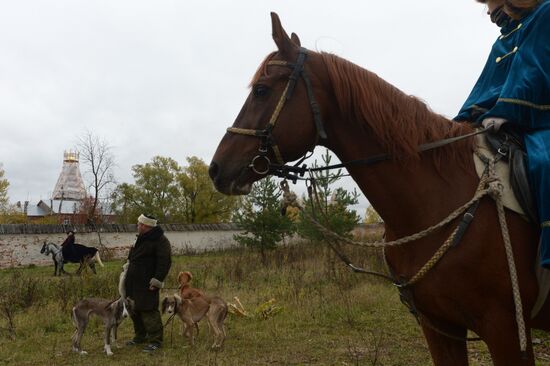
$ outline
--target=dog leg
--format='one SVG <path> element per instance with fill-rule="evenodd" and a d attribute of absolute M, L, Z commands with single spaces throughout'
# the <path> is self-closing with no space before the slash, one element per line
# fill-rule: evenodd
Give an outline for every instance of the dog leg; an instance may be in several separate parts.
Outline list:
<path fill-rule="evenodd" d="M 221 337 L 221 333 L 215 318 L 214 320 L 212 315 L 215 315 L 209 313 L 207 317 L 208 323 L 210 327 L 213 332 L 214 339 L 214 343 L 212 344 L 211 348 L 214 349 L 221 347 L 220 341 Z"/>
<path fill-rule="evenodd" d="M 115 323 L 112 328 L 112 344 L 114 348 L 120 348 L 117 342 L 117 334 L 118 324 Z"/>
<path fill-rule="evenodd" d="M 76 328 L 72 338 L 72 346 L 73 351 L 82 354 L 87 354 L 87 352 L 82 350 L 80 345 L 83 334 L 87 326 L 88 320 L 87 318 L 82 318 L 78 316 L 76 312 L 77 308 L 73 308 L 73 318 Z"/>
<path fill-rule="evenodd" d="M 194 324 L 185 322 L 184 325 L 184 334 L 188 339 L 191 347 L 195 346 L 194 345 Z"/>
<path fill-rule="evenodd" d="M 112 356 L 113 354 L 110 343 L 111 331 L 113 330 L 113 326 L 110 322 L 106 322 L 104 338 L 104 349 L 107 355 L 108 356 Z"/>

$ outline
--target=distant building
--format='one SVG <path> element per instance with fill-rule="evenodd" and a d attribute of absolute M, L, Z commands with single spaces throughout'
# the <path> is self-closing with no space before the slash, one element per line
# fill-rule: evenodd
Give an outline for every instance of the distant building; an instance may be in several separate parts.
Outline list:
<path fill-rule="evenodd" d="M 87 196 L 85 186 L 79 168 L 79 152 L 65 151 L 64 156 L 62 169 L 52 194 L 52 199 L 56 200 L 83 201 Z"/>
<path fill-rule="evenodd" d="M 27 201 L 23 204 L 17 202 L 16 206 L 26 215 L 29 220 L 34 221 L 40 220 L 49 217 L 55 217 L 55 221 L 60 224 L 68 225 L 73 224 L 86 224 L 88 220 L 88 211 L 91 210 L 91 204 L 93 197 L 88 197 L 79 167 L 79 153 L 75 151 L 65 151 L 64 156 L 62 169 L 55 186 L 52 194 L 52 198 L 48 200 L 41 200 L 36 204 L 31 204 Z M 114 216 L 109 207 L 104 207 L 100 202 L 97 208 L 105 222 L 114 222 Z"/>

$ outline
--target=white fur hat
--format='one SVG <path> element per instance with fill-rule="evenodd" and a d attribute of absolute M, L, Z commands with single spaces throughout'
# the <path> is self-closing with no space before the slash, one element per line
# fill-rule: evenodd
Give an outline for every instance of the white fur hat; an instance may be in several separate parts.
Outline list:
<path fill-rule="evenodd" d="M 157 225 L 157 220 L 153 218 L 148 217 L 143 214 L 141 214 L 138 218 L 138 223 L 140 223 L 147 226 L 154 227 Z"/>

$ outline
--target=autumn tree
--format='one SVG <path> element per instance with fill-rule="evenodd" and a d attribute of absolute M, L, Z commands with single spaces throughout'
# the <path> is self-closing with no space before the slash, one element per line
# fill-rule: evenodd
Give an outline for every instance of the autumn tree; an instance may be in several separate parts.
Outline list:
<path fill-rule="evenodd" d="M 382 223 L 383 221 L 379 214 L 378 214 L 371 204 L 366 210 L 364 222 L 366 224 L 371 224 Z"/>
<path fill-rule="evenodd" d="M 195 156 L 187 158 L 188 166 L 184 168 L 176 177 L 177 184 L 179 190 L 177 212 L 179 221 L 187 223 L 207 223 L 226 222 L 230 220 L 232 213 L 239 201 L 238 197 L 225 195 L 218 192 L 215 188 L 208 174 L 208 165 Z"/>
<path fill-rule="evenodd" d="M 243 200 L 242 205 L 235 215 L 235 222 L 245 231 L 241 234 L 234 235 L 235 240 L 244 245 L 256 249 L 260 251 L 263 265 L 266 265 L 266 252 L 273 248 L 287 236 L 291 235 L 295 230 L 295 224 L 287 217 L 280 214 L 280 198 L 282 193 L 279 187 L 272 177 L 269 176 L 255 183 L 251 191 Z"/>
<path fill-rule="evenodd" d="M 226 222 L 230 220 L 231 216 L 239 202 L 239 197 L 226 196 L 216 191 L 208 175 L 208 166 L 200 159 L 196 157 L 187 158 L 188 166 L 183 168 L 174 160 L 170 158 L 157 156 L 149 163 L 136 165 L 132 168 L 135 184 L 123 183 L 118 185 L 113 195 L 113 206 L 123 222 L 134 222 L 141 213 L 150 213 L 165 223 L 205 223 Z"/>
<path fill-rule="evenodd" d="M 181 172 L 181 168 L 175 160 L 169 157 L 155 156 L 150 163 L 134 165 L 132 168 L 135 184 L 124 183 L 117 186 L 113 194 L 113 206 L 125 222 L 136 222 L 138 216 L 142 213 L 147 213 L 152 215 L 164 223 L 169 222 L 175 210 L 174 203 L 177 198 L 178 192 L 178 187 L 176 181 L 177 175 Z"/>

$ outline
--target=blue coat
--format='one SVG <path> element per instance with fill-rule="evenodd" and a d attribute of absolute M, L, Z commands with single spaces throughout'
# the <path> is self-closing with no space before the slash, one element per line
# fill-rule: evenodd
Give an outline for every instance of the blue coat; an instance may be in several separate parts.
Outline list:
<path fill-rule="evenodd" d="M 550 0 L 544 0 L 535 10 L 516 21 L 512 21 L 501 29 L 501 36 L 496 40 L 483 70 L 472 91 L 455 119 L 459 121 L 481 121 L 488 117 L 499 117 L 507 119 L 512 127 L 523 135 L 528 156 L 529 176 L 532 187 L 535 193 L 541 227 L 541 260 L 543 266 L 550 267 Z"/>

